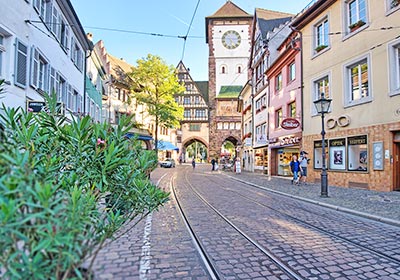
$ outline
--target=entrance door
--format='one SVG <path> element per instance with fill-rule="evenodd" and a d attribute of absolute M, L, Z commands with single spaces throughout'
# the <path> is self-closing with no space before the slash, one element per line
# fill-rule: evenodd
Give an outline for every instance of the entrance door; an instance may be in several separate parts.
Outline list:
<path fill-rule="evenodd" d="M 393 173 L 394 183 L 394 190 L 396 191 L 400 191 L 400 142 L 394 142 L 393 145 L 393 167 L 394 175 Z"/>

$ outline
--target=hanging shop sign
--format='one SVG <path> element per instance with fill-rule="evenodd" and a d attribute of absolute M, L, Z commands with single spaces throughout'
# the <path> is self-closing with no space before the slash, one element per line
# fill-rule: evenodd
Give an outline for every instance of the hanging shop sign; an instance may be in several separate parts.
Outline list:
<path fill-rule="evenodd" d="M 287 118 L 282 120 L 281 125 L 282 128 L 285 129 L 289 130 L 297 128 L 300 126 L 300 122 L 296 119 L 292 118 Z"/>

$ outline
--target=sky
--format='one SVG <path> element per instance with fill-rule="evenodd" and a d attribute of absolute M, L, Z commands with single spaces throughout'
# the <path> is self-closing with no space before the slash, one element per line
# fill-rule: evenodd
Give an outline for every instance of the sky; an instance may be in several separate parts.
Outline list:
<path fill-rule="evenodd" d="M 137 60 L 144 58 L 149 54 L 158 55 L 169 65 L 176 67 L 181 59 L 186 67 L 190 69 L 190 74 L 195 81 L 208 81 L 208 46 L 205 40 L 205 17 L 214 14 L 227 0 L 119 0 L 115 1 L 103 0 L 70 0 L 86 33 L 92 33 L 94 43 L 102 39 L 107 52 L 115 57 L 122 58 L 130 64 L 135 65 Z M 248 13 L 253 15 L 255 8 L 259 8 L 296 14 L 309 4 L 311 0 L 233 0 L 234 3 Z M 188 37 L 184 48 L 184 37 L 188 32 Z M 158 34 L 153 36 L 148 34 Z M 192 25 L 189 29 L 192 20 Z"/>

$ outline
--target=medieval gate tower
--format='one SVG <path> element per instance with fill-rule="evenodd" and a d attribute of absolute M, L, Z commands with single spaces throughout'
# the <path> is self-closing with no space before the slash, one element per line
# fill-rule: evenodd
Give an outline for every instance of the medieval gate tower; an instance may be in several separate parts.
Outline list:
<path fill-rule="evenodd" d="M 206 17 L 206 42 L 209 47 L 209 104 L 210 108 L 209 143 L 209 154 L 210 158 L 219 158 L 222 146 L 225 141 L 230 141 L 236 146 L 241 144 L 241 115 L 237 111 L 237 105 L 239 93 L 248 80 L 248 63 L 251 43 L 250 36 L 252 20 L 252 16 L 237 6 L 232 1 L 228 1 L 216 12 L 210 16 Z"/>

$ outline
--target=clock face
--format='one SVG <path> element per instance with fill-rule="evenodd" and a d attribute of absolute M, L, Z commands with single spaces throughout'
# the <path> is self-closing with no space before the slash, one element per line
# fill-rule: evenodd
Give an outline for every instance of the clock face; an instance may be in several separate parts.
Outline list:
<path fill-rule="evenodd" d="M 239 33 L 235 31 L 231 30 L 225 32 L 222 37 L 222 43 L 224 46 L 225 47 L 229 49 L 233 49 L 239 46 L 241 42 L 241 38 Z"/>

